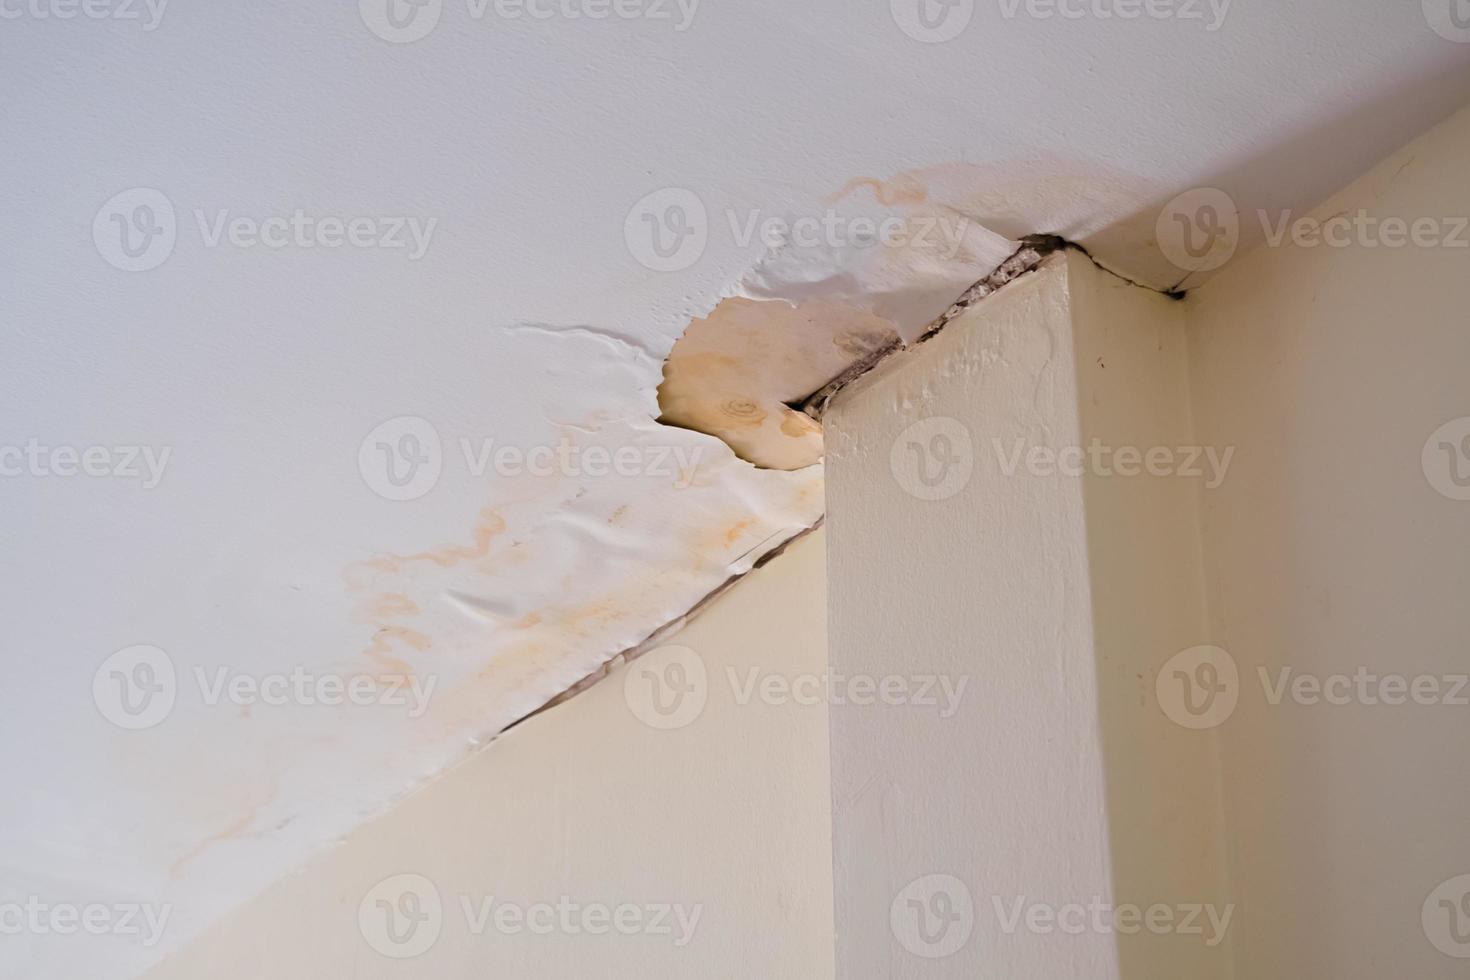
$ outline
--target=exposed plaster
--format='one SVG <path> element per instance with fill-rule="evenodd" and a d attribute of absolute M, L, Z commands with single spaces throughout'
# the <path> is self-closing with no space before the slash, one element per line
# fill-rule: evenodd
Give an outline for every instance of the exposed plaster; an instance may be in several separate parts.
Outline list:
<path fill-rule="evenodd" d="M 840 375 L 805 399 L 802 409 L 818 422 L 822 419 L 833 396 L 853 381 L 872 370 L 885 359 L 907 346 L 916 346 L 929 340 L 970 307 L 1021 276 L 1036 269 L 1047 256 L 1068 246 L 1066 241 L 1056 236 L 1034 235 L 1023 239 L 1020 247 L 990 274 L 973 285 L 939 317 L 910 345 L 897 342 L 852 365 Z"/>
<path fill-rule="evenodd" d="M 671 351 L 658 392 L 662 423 L 713 435 L 726 443 L 741 458 L 764 469 L 797 470 L 817 463 L 823 454 L 820 423 L 792 407 L 849 366 L 901 342 L 892 322 L 839 301 L 816 299 L 794 304 L 780 300 L 759 301 L 737 296 L 723 301 L 708 317 L 695 320 Z"/>
<path fill-rule="evenodd" d="M 707 317 L 695 320 L 675 344 L 664 366 L 664 379 L 659 388 L 660 422 L 720 437 L 741 458 L 762 468 L 797 469 L 817 463 L 823 456 L 821 420 L 833 395 L 896 352 L 924 343 L 977 302 L 1040 265 L 1047 256 L 1067 248 L 1075 249 L 1103 270 L 1129 284 L 1153 290 L 1104 267 L 1081 246 L 1054 235 L 1029 235 L 1002 261 L 907 341 L 893 323 L 843 302 L 812 300 L 796 303 L 735 298 L 725 300 Z M 1157 290 L 1178 299 L 1182 293 Z"/>
<path fill-rule="evenodd" d="M 864 335 L 865 343 L 846 347 L 847 356 L 859 355 L 833 378 L 785 410 L 799 411 L 814 421 L 820 457 L 821 419 L 836 393 L 896 353 L 926 343 L 975 304 L 992 295 L 1005 286 L 1038 269 L 1049 256 L 1069 248 L 1077 250 L 1105 272 L 1133 285 L 1138 285 L 1096 263 L 1084 248 L 1055 235 L 1033 235 L 1023 238 L 1019 247 L 988 275 L 972 285 L 908 345 L 893 330 Z M 582 693 L 619 668 L 653 650 L 679 631 L 740 580 L 784 553 L 791 544 L 822 526 L 825 516 L 810 527 L 786 538 L 773 549 L 755 548 L 732 565 L 732 574 L 682 615 L 665 623 L 641 642 L 609 658 L 603 665 L 534 711 L 508 726 L 505 731 Z M 791 341 L 789 332 L 762 336 L 765 344 L 753 344 L 750 335 L 737 333 L 729 349 L 744 345 L 756 360 L 753 364 L 728 363 L 722 372 L 689 371 L 692 380 L 728 385 L 740 379 L 752 379 L 762 368 L 785 373 L 784 382 L 812 368 L 809 360 L 792 369 L 794 350 L 784 349 L 779 341 Z M 677 342 L 665 367 L 665 384 L 660 387 L 660 402 L 664 405 L 671 378 L 679 376 L 675 355 L 693 356 Z M 704 340 L 719 318 L 714 314 L 692 325 L 697 343 Z M 832 338 L 831 320 L 806 321 L 822 338 Z M 789 328 L 792 318 L 766 320 L 756 317 L 763 330 L 773 323 Z M 883 343 L 870 343 L 877 336 L 883 337 Z M 767 380 L 767 392 L 775 386 Z"/>
<path fill-rule="evenodd" d="M 718 437 L 742 459 L 764 469 L 799 470 L 818 463 L 823 454 L 820 421 L 801 409 L 814 393 L 857 366 L 922 335 L 964 291 L 1006 262 L 1018 246 L 914 185 L 893 192 L 873 181 L 858 181 L 840 195 L 852 199 L 860 188 L 872 189 L 872 200 L 844 199 L 846 221 L 897 232 L 858 241 L 837 236 L 816 243 L 794 239 L 773 247 L 708 315 L 694 319 L 672 347 L 658 392 L 660 422 Z"/>

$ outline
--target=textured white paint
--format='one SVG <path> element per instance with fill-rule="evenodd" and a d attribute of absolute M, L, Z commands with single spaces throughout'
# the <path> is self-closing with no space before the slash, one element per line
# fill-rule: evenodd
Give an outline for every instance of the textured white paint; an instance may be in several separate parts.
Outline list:
<path fill-rule="evenodd" d="M 1207 948 L 1194 936 L 1123 935 L 1086 928 L 1078 935 L 1005 926 L 1018 905 L 1227 906 L 1220 853 L 1213 733 L 1177 728 L 1149 699 L 1154 673 L 1177 649 L 1199 642 L 1204 620 L 1194 481 L 1176 478 L 1077 477 L 1011 467 L 1016 445 L 1060 451 L 1077 446 L 1182 446 L 1190 443 L 1181 307 L 1160 295 L 1126 284 L 1070 252 L 977 305 L 926 345 L 892 359 L 839 395 L 827 417 L 832 670 L 852 677 L 937 676 L 968 695 L 951 715 L 915 704 L 851 702 L 832 710 L 835 881 L 839 978 L 1228 976 L 1228 944 Z M 919 901 L 927 928 L 960 944 L 906 942 L 902 924 L 917 926 L 910 900 Z M 973 908 L 942 934 L 934 895 L 960 909 L 966 893 Z"/>
<path fill-rule="evenodd" d="M 1365 980 L 1391 975 L 1446 979 L 1465 976 L 1465 961 L 1438 952 L 1421 923 L 1423 909 L 1442 940 L 1450 938 L 1448 909 L 1428 900 L 1439 884 L 1470 871 L 1465 815 L 1470 802 L 1470 707 L 1448 703 L 1366 704 L 1353 692 L 1347 704 L 1268 703 L 1259 670 L 1277 684 L 1284 668 L 1292 678 L 1464 676 L 1470 669 L 1465 640 L 1470 633 L 1470 504 L 1440 491 L 1456 492 L 1444 450 L 1432 445 L 1431 470 L 1420 459 L 1432 435 L 1456 418 L 1469 431 L 1470 247 L 1369 247 L 1366 242 L 1346 248 L 1264 248 L 1229 267 L 1188 301 L 1194 413 L 1202 441 L 1239 447 L 1231 474 L 1203 511 L 1211 596 L 1211 635 L 1237 662 L 1242 684 L 1235 711 L 1221 727 L 1231 868 L 1240 896 L 1239 975 Z M 1470 115 L 1468 110 L 1408 146 L 1314 212 L 1322 221 L 1338 213 L 1409 222 L 1470 216 Z M 1437 898 L 1458 904 L 1464 881 Z M 1459 455 L 1460 478 L 1470 472 L 1470 457 Z"/>
<path fill-rule="evenodd" d="M 168 447 L 171 461 L 155 490 L 127 480 L 11 478 L 0 481 L 7 592 L 3 737 L 29 750 L 10 762 L 10 782 L 25 788 L 0 819 L 0 851 L 10 881 L 69 900 L 176 902 L 170 945 L 291 868 L 625 646 L 635 643 L 820 511 L 821 475 L 753 473 L 712 440 L 652 426 L 658 363 L 687 321 L 756 283 L 769 249 L 738 234 L 753 219 L 866 211 L 877 196 L 977 222 L 1007 237 L 1048 230 L 1087 240 L 1108 260 L 1163 284 L 1176 279 L 1150 242 L 1158 203 L 1195 182 L 1228 185 L 1244 207 L 1307 202 L 1464 98 L 1469 49 L 1436 36 L 1414 4 L 1308 2 L 1234 7 L 1216 32 L 1202 22 L 1004 17 L 1005 6 L 977 8 L 968 31 L 941 46 L 910 39 L 884 4 L 701 3 L 691 21 L 500 18 L 495 5 L 431 3 L 439 24 L 412 45 L 385 42 L 374 5 L 168 3 L 159 21 L 50 16 L 68 4 L 8 4 L 0 42 L 7 149 L 0 166 L 8 289 L 0 291 L 0 445 Z M 112 651 L 142 643 L 164 648 L 180 668 L 353 673 L 385 666 L 368 655 L 376 636 L 440 692 L 422 719 L 309 709 L 204 710 L 187 698 L 159 729 L 125 734 L 103 723 L 90 700 L 93 673 Z M 704 451 L 699 482 L 677 491 L 670 476 L 517 478 L 468 473 L 458 440 L 522 447 L 576 445 Z M 428 420 L 445 440 L 445 470 L 433 492 L 408 503 L 375 497 L 357 471 L 359 445 L 381 422 L 408 414 Z M 404 220 L 421 231 L 404 249 L 209 244 L 233 217 L 256 225 L 295 215 Z M 655 273 L 625 236 L 636 201 L 670 187 L 690 190 L 707 216 L 708 245 L 686 268 Z M 138 187 L 178 216 L 174 251 L 149 271 L 123 272 L 106 261 L 107 201 Z M 932 279 L 916 291 L 883 273 L 854 287 L 830 265 L 828 290 L 881 294 L 901 320 L 942 299 Z M 78 939 L 67 970 L 124 976 L 157 951 Z M 404 596 L 419 612 L 387 616 L 360 604 L 376 595 Z M 431 557 L 362 572 L 365 560 L 432 553 Z M 945 284 L 968 276 L 950 265 L 934 272 Z"/>

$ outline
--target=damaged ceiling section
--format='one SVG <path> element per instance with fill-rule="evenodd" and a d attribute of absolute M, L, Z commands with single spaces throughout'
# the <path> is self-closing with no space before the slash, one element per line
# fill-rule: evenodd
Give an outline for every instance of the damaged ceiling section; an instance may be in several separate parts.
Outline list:
<path fill-rule="evenodd" d="M 871 208 L 844 221 L 882 230 L 858 249 L 780 247 L 707 316 L 695 319 L 674 346 L 665 364 L 658 395 L 661 423 L 709 434 L 725 442 L 736 455 L 762 469 L 793 471 L 818 464 L 823 454 L 821 416 L 827 402 L 838 389 L 897 350 L 925 340 L 970 305 L 1037 265 L 1066 242 L 1054 236 L 1027 236 L 1018 242 L 1001 237 L 956 208 L 930 202 L 926 185 L 909 176 L 892 187 L 875 181 L 858 182 L 873 192 Z"/>
<path fill-rule="evenodd" d="M 351 4 L 198 4 L 157 31 L 37 21 L 6 35 L 14 178 L 0 183 L 13 229 L 0 364 L 0 415 L 12 422 L 9 449 L 51 446 L 75 478 L 45 469 L 0 479 L 11 575 L 3 730 L 16 745 L 10 783 L 28 790 L 0 802 L 0 905 L 34 896 L 172 908 L 164 940 L 146 948 L 118 936 L 6 937 L 3 962 L 21 976 L 131 977 L 528 716 L 651 643 L 824 517 L 823 408 L 836 389 L 1040 259 L 1033 231 L 1056 233 L 1151 289 L 1191 288 L 1207 274 L 1175 266 L 1157 241 L 1164 207 L 1190 188 L 1225 191 L 1241 217 L 1310 205 L 1466 101 L 1462 50 L 1428 28 L 1417 4 L 1364 4 L 1348 19 L 1323 0 L 1242 8 L 1218 35 L 1192 23 L 978 21 L 947 43 L 925 43 L 885 4 L 755 3 L 705 4 L 686 33 L 655 21 L 450 18 L 410 45 L 391 42 Z M 382 232 L 272 245 L 258 231 L 306 215 Z M 410 221 L 426 229 L 414 257 L 387 242 Z M 120 471 L 94 480 L 89 461 L 105 448 Z M 1264 237 L 1263 222 L 1241 221 L 1239 252 Z M 121 471 L 151 457 L 159 470 L 146 483 Z M 78 94 L 99 64 L 128 66 Z"/>
<path fill-rule="evenodd" d="M 161 629 L 144 618 L 146 603 L 110 615 L 134 626 L 112 645 L 155 644 L 177 686 L 177 701 L 156 729 L 135 734 L 111 729 L 90 701 L 73 701 L 43 717 L 35 705 L 18 705 L 18 724 L 93 734 L 105 748 L 84 754 L 64 773 L 21 775 L 51 791 L 14 821 L 21 847 L 6 857 L 6 879 L 19 890 L 44 892 L 50 882 L 107 877 L 110 895 L 169 903 L 178 911 L 165 943 L 116 963 L 136 971 L 513 725 L 604 674 L 610 662 L 646 649 L 736 579 L 822 521 L 824 505 L 820 411 L 808 403 L 899 345 L 917 342 L 964 296 L 1026 251 L 916 183 L 857 181 L 822 205 L 828 226 L 789 223 L 747 271 L 681 326 L 490 324 L 440 331 L 432 384 L 289 418 L 306 462 L 286 496 L 265 485 L 213 486 L 231 467 L 202 465 L 160 493 L 172 527 L 212 527 L 223 512 L 198 503 L 248 495 L 196 560 L 170 563 L 175 580 L 152 582 L 212 614 Z M 219 696 L 243 665 L 261 676 L 358 679 L 382 694 L 367 704 L 236 705 Z M 416 495 L 382 483 L 385 458 L 394 473 L 432 448 L 435 477 Z M 357 368 L 363 377 L 392 378 L 402 369 L 388 346 L 364 350 Z M 98 483 L 77 491 L 98 496 L 82 509 L 103 520 L 125 506 Z M 111 841 L 105 870 L 79 841 Z M 88 691 L 95 663 L 67 683 Z M 198 460 L 209 449 L 182 443 L 180 454 Z M 487 384 L 503 386 L 487 411 Z"/>

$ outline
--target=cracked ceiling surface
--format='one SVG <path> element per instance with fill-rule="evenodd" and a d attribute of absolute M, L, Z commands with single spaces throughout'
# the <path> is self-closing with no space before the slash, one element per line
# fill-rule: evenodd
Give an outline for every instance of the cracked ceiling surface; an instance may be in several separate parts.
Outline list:
<path fill-rule="evenodd" d="M 140 18 L 51 17 L 34 2 L 0 30 L 7 150 L 0 165 L 9 289 L 0 292 L 0 518 L 7 598 L 1 721 L 12 791 L 0 805 L 0 898 L 169 903 L 173 920 L 157 946 L 110 935 L 67 944 L 11 937 L 0 975 L 128 976 L 626 649 L 638 644 L 822 514 L 820 442 L 786 405 L 891 334 L 911 338 L 1033 231 L 1064 234 L 1125 273 L 1162 289 L 1196 280 L 1156 242 L 1160 205 L 1193 186 L 1224 188 L 1240 210 L 1308 206 L 1468 97 L 1470 47 L 1441 37 L 1415 3 L 1161 4 L 1177 16 L 1138 20 L 1031 16 L 1026 5 L 950 4 L 941 32 L 910 3 L 624 3 L 618 17 L 506 16 L 481 3 L 293 4 L 139 5 Z M 757 469 L 716 437 L 657 422 L 664 359 L 691 321 L 712 329 L 755 312 L 766 326 L 799 334 L 778 378 L 737 356 L 732 390 L 685 384 L 668 421 L 715 412 L 731 430 L 773 427 L 778 457 Z"/>

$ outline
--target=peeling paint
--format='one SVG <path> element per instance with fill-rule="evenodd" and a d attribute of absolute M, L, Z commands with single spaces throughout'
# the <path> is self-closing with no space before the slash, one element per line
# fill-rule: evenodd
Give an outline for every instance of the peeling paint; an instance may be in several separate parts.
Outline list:
<path fill-rule="evenodd" d="M 694 321 L 675 346 L 664 368 L 664 379 L 658 390 L 661 422 L 713 435 L 728 444 L 738 456 L 763 468 L 794 470 L 815 464 L 822 456 L 820 425 L 787 404 L 803 399 L 843 370 L 853 359 L 853 351 L 895 342 L 899 336 L 893 323 L 840 303 L 816 300 L 798 306 L 781 301 L 758 301 L 738 297 L 725 300 L 707 317 Z"/>

